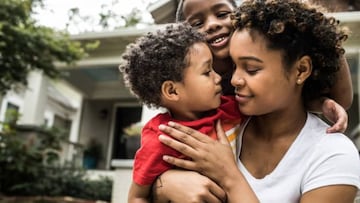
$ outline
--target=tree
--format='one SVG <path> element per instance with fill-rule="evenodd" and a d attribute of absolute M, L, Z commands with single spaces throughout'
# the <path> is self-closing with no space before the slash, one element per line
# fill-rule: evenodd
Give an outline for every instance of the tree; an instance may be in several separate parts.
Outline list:
<path fill-rule="evenodd" d="M 67 64 L 73 63 L 81 58 L 85 55 L 85 50 L 79 42 L 71 41 L 67 32 L 60 32 L 44 26 L 38 25 L 36 21 L 31 17 L 33 10 L 36 6 L 42 6 L 42 0 L 1 0 L 0 3 L 0 95 L 4 94 L 15 86 L 20 84 L 27 85 L 27 76 L 30 71 L 36 70 L 40 70 L 47 76 L 54 78 L 60 76 L 60 71 L 55 67 L 54 62 L 63 62 Z"/>

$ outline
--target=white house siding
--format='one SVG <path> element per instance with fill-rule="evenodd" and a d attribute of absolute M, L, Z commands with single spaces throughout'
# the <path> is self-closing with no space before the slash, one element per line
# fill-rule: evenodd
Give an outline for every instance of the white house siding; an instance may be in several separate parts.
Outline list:
<path fill-rule="evenodd" d="M 16 91 L 10 91 L 3 97 L 0 109 L 0 122 L 5 120 L 6 109 L 9 103 L 17 106 L 20 117 L 18 124 L 31 125 L 42 125 L 46 124 L 47 127 L 52 127 L 54 124 L 54 118 L 57 116 L 65 120 L 70 120 L 72 124 L 70 130 L 69 141 L 73 142 L 77 142 L 78 138 L 79 124 L 82 102 L 82 96 L 68 85 L 63 83 L 61 80 L 57 81 L 51 81 L 38 72 L 33 72 L 28 76 L 29 87 L 20 89 Z M 61 160 L 63 161 L 67 160 L 67 161 L 71 160 L 75 151 L 73 148 L 66 145 L 66 150 L 63 150 Z"/>

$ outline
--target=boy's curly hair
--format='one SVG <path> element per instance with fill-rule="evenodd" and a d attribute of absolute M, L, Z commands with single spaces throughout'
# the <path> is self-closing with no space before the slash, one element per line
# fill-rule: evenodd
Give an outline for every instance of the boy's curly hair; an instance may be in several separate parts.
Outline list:
<path fill-rule="evenodd" d="M 183 12 L 183 5 L 185 0 L 179 0 L 179 1 L 176 12 L 176 22 L 181 22 L 185 20 L 185 18 Z M 227 0 L 234 8 L 234 10 L 237 6 L 235 0 Z"/>
<path fill-rule="evenodd" d="M 123 76 L 125 84 L 130 90 L 141 102 L 149 107 L 157 107 L 161 106 L 161 87 L 163 82 L 169 80 L 179 82 L 183 80 L 183 70 L 190 65 L 189 63 L 187 55 L 192 45 L 199 42 L 206 43 L 204 36 L 199 33 L 188 24 L 184 23 L 166 25 L 165 29 L 160 29 L 155 32 L 150 32 L 143 36 L 138 38 L 134 43 L 128 45 L 125 51 L 122 55 L 122 61 L 119 69 Z"/>
<path fill-rule="evenodd" d="M 340 56 L 345 52 L 341 43 L 347 39 L 346 30 L 339 27 L 339 21 L 331 17 L 327 17 L 320 11 L 324 11 L 321 7 L 313 5 L 296 0 L 246 0 L 231 16 L 235 29 L 249 29 L 252 36 L 254 31 L 259 33 L 267 38 L 267 47 L 270 49 L 283 51 L 283 63 L 288 70 L 294 62 L 302 56 L 307 55 L 312 58 L 312 74 L 305 83 L 302 94 L 304 100 L 308 101 L 324 95 L 335 82 L 335 74 L 338 70 L 340 65 Z"/>

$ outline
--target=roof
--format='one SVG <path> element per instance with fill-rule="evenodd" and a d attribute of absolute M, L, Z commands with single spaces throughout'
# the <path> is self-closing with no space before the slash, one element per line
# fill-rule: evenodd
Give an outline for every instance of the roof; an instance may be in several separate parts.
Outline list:
<path fill-rule="evenodd" d="M 160 24 L 169 23 L 175 22 L 175 19 L 177 6 L 180 0 L 160 0 L 155 3 L 149 6 L 148 10 L 149 10 L 156 24 Z"/>

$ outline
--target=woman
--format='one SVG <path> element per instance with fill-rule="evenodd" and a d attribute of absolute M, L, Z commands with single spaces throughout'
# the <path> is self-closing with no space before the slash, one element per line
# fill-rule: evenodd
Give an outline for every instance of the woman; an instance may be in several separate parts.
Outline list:
<path fill-rule="evenodd" d="M 199 172 L 215 181 L 225 191 L 228 202 L 293 202 L 312 203 L 353 202 L 357 191 L 360 186 L 360 163 L 357 150 L 351 141 L 341 133 L 326 135 L 325 130 L 328 126 L 318 118 L 306 111 L 304 100 L 319 99 L 324 91 L 332 87 L 344 51 L 340 46 L 346 35 L 339 29 L 337 21 L 331 18 L 327 18 L 319 11 L 307 4 L 295 1 L 274 0 L 272 1 L 247 1 L 241 5 L 234 15 L 234 24 L 236 28 L 230 42 L 230 54 L 236 65 L 231 82 L 234 87 L 240 111 L 249 116 L 239 136 L 238 145 L 237 163 L 234 162 L 223 135 L 219 132 L 220 142 L 213 141 L 193 130 L 173 123 L 160 127 L 163 132 L 174 137 L 177 141 L 165 136 L 159 136 L 162 142 L 192 158 L 191 161 L 165 156 L 164 160 L 179 167 Z M 161 178 L 155 188 L 162 198 L 167 195 L 175 202 L 186 201 L 187 197 L 177 197 L 170 193 L 179 193 L 168 180 Z M 210 193 L 203 193 L 195 202 L 219 202 L 216 197 L 224 199 L 216 186 L 212 186 Z M 182 189 L 188 191 L 199 189 L 186 187 Z"/>

